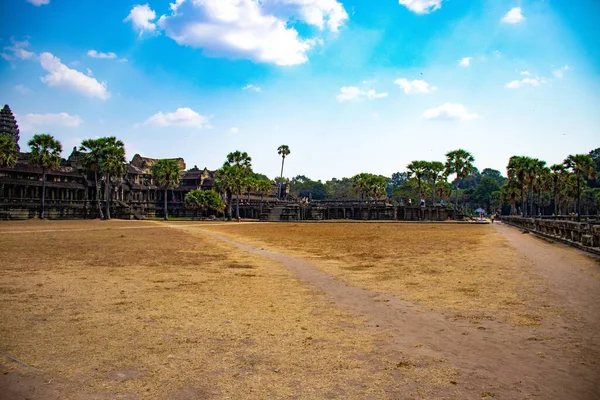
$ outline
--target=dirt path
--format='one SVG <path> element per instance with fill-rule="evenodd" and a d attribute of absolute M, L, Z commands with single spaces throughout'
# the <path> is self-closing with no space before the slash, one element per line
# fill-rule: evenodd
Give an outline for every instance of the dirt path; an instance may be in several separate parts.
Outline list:
<path fill-rule="evenodd" d="M 571 258 L 566 254 L 557 257 L 539 241 L 529 238 L 524 246 L 516 245 L 518 250 L 528 253 L 534 261 L 535 270 L 548 280 L 556 294 L 555 302 L 566 301 L 581 319 L 577 321 L 552 320 L 535 327 L 515 327 L 493 321 L 485 321 L 478 325 L 453 320 L 450 316 L 422 310 L 419 306 L 396 298 L 345 284 L 307 262 L 281 253 L 257 248 L 211 232 L 201 231 L 246 251 L 279 261 L 300 278 L 330 295 L 332 300 L 354 312 L 368 317 L 373 329 L 382 329 L 391 334 L 390 349 L 445 360 L 461 370 L 461 376 L 457 384 L 459 398 L 478 399 L 486 396 L 499 398 L 588 399 L 600 398 L 600 353 L 595 333 L 599 320 L 598 313 L 588 314 L 589 310 L 599 310 L 600 280 L 580 272 L 582 260 Z M 517 233 L 511 232 L 509 227 L 497 227 L 513 242 Z M 563 279 L 567 281 L 565 288 L 559 286 Z M 574 250 L 558 249 L 571 254 Z"/>

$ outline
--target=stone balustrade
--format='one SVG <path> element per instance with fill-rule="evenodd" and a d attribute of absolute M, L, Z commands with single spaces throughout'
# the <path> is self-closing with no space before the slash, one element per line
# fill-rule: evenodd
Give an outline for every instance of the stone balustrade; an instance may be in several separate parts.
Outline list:
<path fill-rule="evenodd" d="M 550 239 L 562 242 L 600 255 L 600 222 L 594 221 L 585 221 L 581 222 L 566 220 L 559 220 L 535 218 L 527 218 L 515 216 L 504 216 L 500 219 L 505 223 Z"/>

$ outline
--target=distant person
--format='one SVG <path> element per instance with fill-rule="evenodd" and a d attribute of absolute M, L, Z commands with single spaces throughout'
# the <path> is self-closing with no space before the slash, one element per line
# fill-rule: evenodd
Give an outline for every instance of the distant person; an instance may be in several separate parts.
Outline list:
<path fill-rule="evenodd" d="M 491 222 L 493 225 L 496 216 L 495 212 L 494 214 L 491 214 L 490 217 Z"/>

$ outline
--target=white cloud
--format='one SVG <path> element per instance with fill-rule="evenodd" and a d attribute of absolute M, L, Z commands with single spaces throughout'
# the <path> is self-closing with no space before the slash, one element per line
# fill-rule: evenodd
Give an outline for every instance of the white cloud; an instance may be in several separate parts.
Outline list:
<path fill-rule="evenodd" d="M 18 41 L 11 37 L 10 40 L 12 44 L 11 46 L 5 46 L 4 49 L 10 53 L 2 53 L 1 55 L 5 60 L 10 61 L 16 59 L 21 59 L 25 60 L 34 59 L 36 56 L 36 54 L 25 49 L 30 45 L 27 40 L 23 41 Z"/>
<path fill-rule="evenodd" d="M 530 72 L 528 71 L 521 71 L 520 74 L 526 76 L 530 76 Z"/>
<path fill-rule="evenodd" d="M 235 127 L 231 127 L 233 128 L 230 128 L 230 133 L 237 134 L 240 132 L 239 128 Z"/>
<path fill-rule="evenodd" d="M 150 8 L 148 4 L 142 5 L 137 5 L 133 7 L 124 22 L 131 21 L 135 30 L 139 31 L 140 36 L 145 32 L 153 33 L 156 29 L 156 24 L 150 21 L 156 20 L 156 12 Z"/>
<path fill-rule="evenodd" d="M 323 29 L 326 25 L 330 31 L 336 32 L 346 19 L 347 15 L 341 3 L 335 0 L 265 0 L 261 2 L 254 0 L 197 0 L 193 1 L 178 1 L 171 5 L 172 15 L 162 15 L 156 24 L 164 30 L 166 35 L 180 44 L 202 49 L 207 55 L 249 59 L 257 62 L 272 63 L 283 66 L 303 64 L 308 60 L 307 52 L 323 40 L 316 38 L 302 38 L 296 29 L 287 24 L 292 17 Z"/>
<path fill-rule="evenodd" d="M 536 77 L 530 78 L 528 77 L 521 80 L 514 80 L 506 84 L 506 88 L 514 89 L 522 87 L 527 85 L 536 87 L 547 82 L 548 81 L 544 78 Z"/>
<path fill-rule="evenodd" d="M 366 93 L 367 98 L 370 99 L 377 99 L 384 98 L 388 96 L 388 93 L 386 92 L 378 93 L 374 90 L 368 90 Z"/>
<path fill-rule="evenodd" d="M 335 0 L 268 0 L 264 2 L 268 10 L 271 3 L 274 6 L 281 4 L 289 6 L 298 13 L 298 18 L 311 25 L 316 26 L 323 31 L 325 23 L 331 32 L 337 32 L 348 18 L 348 16 L 342 4 Z"/>
<path fill-rule="evenodd" d="M 440 9 L 443 0 L 399 0 L 399 4 L 404 6 L 409 9 L 409 10 L 418 14 L 426 14 L 436 10 Z"/>
<path fill-rule="evenodd" d="M 475 119 L 480 117 L 475 113 L 470 113 L 464 105 L 457 103 L 451 103 L 447 102 L 440 106 L 435 108 L 430 109 L 426 111 L 422 114 L 422 118 L 429 120 L 457 121 L 463 121 Z"/>
<path fill-rule="evenodd" d="M 565 72 L 571 68 L 567 65 L 564 66 L 564 67 L 557 69 L 552 72 L 555 77 L 559 78 L 563 78 Z"/>
<path fill-rule="evenodd" d="M 124 63 L 128 62 L 128 59 L 127 58 L 121 58 L 116 61 L 120 63 Z"/>
<path fill-rule="evenodd" d="M 114 52 L 102 53 L 104 52 L 99 52 L 95 50 L 88 50 L 87 55 L 93 58 L 106 59 L 113 59 L 117 58 L 117 56 Z"/>
<path fill-rule="evenodd" d="M 23 115 L 18 115 L 16 116 L 18 120 L 20 129 L 25 132 L 30 132 L 41 129 L 44 129 L 48 127 L 61 127 L 78 128 L 84 121 L 78 116 L 73 116 L 63 112 L 64 113 L 52 114 L 37 114 L 31 113 Z"/>
<path fill-rule="evenodd" d="M 61 63 L 60 59 L 50 53 L 46 52 L 40 55 L 40 61 L 41 65 L 49 74 L 39 79 L 50 87 L 59 87 L 91 97 L 97 97 L 104 100 L 110 98 L 110 92 L 107 91 L 106 83 L 97 81 L 96 79 L 76 70 L 72 69 Z"/>
<path fill-rule="evenodd" d="M 465 57 L 460 60 L 459 65 L 462 67 L 469 67 L 470 65 L 470 63 L 473 58 L 474 57 Z"/>
<path fill-rule="evenodd" d="M 50 0 L 25 0 L 28 2 L 36 6 L 46 5 L 50 3 Z"/>
<path fill-rule="evenodd" d="M 399 86 L 403 89 L 405 94 L 421 94 L 430 93 L 438 89 L 437 87 L 431 86 L 426 81 L 422 80 L 416 80 L 410 81 L 404 78 L 399 79 L 395 79 L 394 83 Z"/>
<path fill-rule="evenodd" d="M 198 113 L 187 107 L 183 108 L 178 108 L 175 112 L 169 113 L 158 112 L 158 113 L 152 116 L 144 122 L 144 125 L 150 125 L 158 127 L 166 127 L 173 126 L 177 127 L 200 128 L 210 128 L 208 118 Z"/>
<path fill-rule="evenodd" d="M 515 24 L 525 20 L 525 18 L 522 14 L 522 11 L 520 7 L 514 7 L 500 20 L 505 23 Z"/>
<path fill-rule="evenodd" d="M 249 84 L 242 88 L 242 90 L 247 90 L 257 92 L 261 92 L 261 87 L 257 86 L 253 84 Z"/>
<path fill-rule="evenodd" d="M 91 69 L 87 68 L 87 76 L 92 77 L 93 77 L 93 71 Z"/>
<path fill-rule="evenodd" d="M 364 91 L 357 87 L 353 86 L 347 86 L 340 88 L 340 93 L 336 97 L 339 102 L 349 101 L 354 100 L 358 100 L 364 98 L 371 100 L 383 98 L 387 97 L 388 93 L 384 92 L 382 93 L 378 93 L 374 90 Z"/>
<path fill-rule="evenodd" d="M 32 92 L 32 89 L 31 89 L 25 85 L 22 84 L 18 84 L 14 86 L 14 90 L 24 95 Z"/>

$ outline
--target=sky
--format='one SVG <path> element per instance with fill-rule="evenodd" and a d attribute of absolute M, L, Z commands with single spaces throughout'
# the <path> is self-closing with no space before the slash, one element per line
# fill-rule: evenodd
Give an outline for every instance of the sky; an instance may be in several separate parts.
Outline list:
<path fill-rule="evenodd" d="M 414 160 L 444 161 L 447 152 L 461 147 L 471 152 L 479 169 L 494 168 L 503 172 L 511 155 L 526 155 L 559 164 L 568 154 L 585 153 L 600 146 L 600 37 L 597 33 L 600 4 L 597 0 L 280 0 L 101 0 L 9 0 L 0 2 L 0 104 L 10 104 L 20 126 L 22 151 L 27 149 L 26 143 L 35 133 L 50 133 L 62 142 L 64 158 L 85 138 L 113 135 L 124 141 L 129 160 L 137 153 L 152 158 L 184 157 L 188 167 L 219 169 L 230 151 L 248 151 L 255 171 L 274 177 L 280 175 L 279 145 L 286 144 L 292 150 L 285 163 L 284 176 L 304 175 L 316 180 L 346 177 L 365 172 L 390 176 Z"/>

